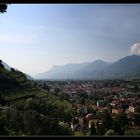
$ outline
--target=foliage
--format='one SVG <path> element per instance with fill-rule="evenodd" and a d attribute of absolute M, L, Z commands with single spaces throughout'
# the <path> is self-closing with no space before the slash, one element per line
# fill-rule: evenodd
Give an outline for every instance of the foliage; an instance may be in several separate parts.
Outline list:
<path fill-rule="evenodd" d="M 91 135 L 95 135 L 96 133 L 96 131 L 94 123 L 91 124 L 90 132 L 91 130 Z"/>
<path fill-rule="evenodd" d="M 109 129 L 112 127 L 112 119 L 111 114 L 107 111 L 103 112 L 102 122 L 104 127 L 104 128 Z"/>
<path fill-rule="evenodd" d="M 125 113 L 121 113 L 117 114 L 117 115 L 113 123 L 113 127 L 114 131 L 118 133 L 119 135 L 123 135 L 125 130 L 128 125 L 128 120 Z"/>
<path fill-rule="evenodd" d="M 140 126 L 140 113 L 134 113 L 134 121 L 135 125 L 136 125 Z"/>
<path fill-rule="evenodd" d="M 7 123 L 6 114 L 2 112 L 0 112 L 0 135 L 7 135 L 8 134 L 7 127 Z"/>
<path fill-rule="evenodd" d="M 128 136 L 140 136 L 140 127 L 132 127 L 130 130 L 130 128 L 125 131 L 125 135 Z"/>
<path fill-rule="evenodd" d="M 114 130 L 110 129 L 106 131 L 108 132 L 105 133 L 105 136 L 108 136 L 115 135 L 115 134 Z"/>
<path fill-rule="evenodd" d="M 0 13 L 3 13 L 8 12 L 6 11 L 8 6 L 6 5 L 8 4 L 5 4 L 1 3 L 0 6 Z"/>
<path fill-rule="evenodd" d="M 34 107 L 34 103 L 32 99 L 33 98 L 28 98 L 26 101 L 24 108 L 27 109 L 33 109 Z"/>
<path fill-rule="evenodd" d="M 73 135 L 78 136 L 84 136 L 84 133 L 82 132 L 75 132 L 75 134 Z"/>
<path fill-rule="evenodd" d="M 105 131 L 105 129 L 101 124 L 96 130 L 96 135 L 104 135 Z"/>

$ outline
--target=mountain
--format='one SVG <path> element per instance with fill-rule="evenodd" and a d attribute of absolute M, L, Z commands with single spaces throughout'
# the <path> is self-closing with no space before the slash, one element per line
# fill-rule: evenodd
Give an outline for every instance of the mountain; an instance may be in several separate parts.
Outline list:
<path fill-rule="evenodd" d="M 78 79 L 90 77 L 91 76 L 87 76 L 94 71 L 95 73 L 95 71 L 99 71 L 99 69 L 102 69 L 109 65 L 108 63 L 101 60 L 96 60 L 96 61 L 89 63 L 79 63 L 71 64 L 67 64 L 63 66 L 57 66 L 51 67 L 53 68 L 49 71 L 44 73 L 37 74 L 35 77 L 35 78 L 42 79 L 75 79 L 79 78 Z"/>
<path fill-rule="evenodd" d="M 85 67 L 89 65 L 89 63 L 83 63 L 79 64 L 81 63 L 77 64 L 75 63 L 73 64 L 67 64 L 63 66 L 53 66 L 52 69 L 47 72 L 41 73 L 36 75 L 35 78 L 42 79 L 50 78 L 51 79 L 63 79 L 63 78 L 65 79 L 73 77 L 73 76 L 75 73 L 77 71 L 84 68 Z"/>
<path fill-rule="evenodd" d="M 87 66 L 83 68 L 78 71 L 76 71 L 74 77 L 80 79 L 100 79 L 101 74 L 103 70 L 107 68 L 110 64 L 104 61 L 100 60 L 97 60 L 93 62 L 88 64 Z"/>
<path fill-rule="evenodd" d="M 140 56 L 136 55 L 130 55 L 132 56 L 127 56 L 119 60 L 108 67 L 106 71 L 107 75 L 106 73 L 107 76 L 105 77 L 109 76 L 111 78 L 124 78 L 129 77 L 131 78 L 133 74 L 138 73 L 140 74 Z"/>
<path fill-rule="evenodd" d="M 13 67 L 10 66 L 6 63 L 1 60 L 0 61 L 2 65 L 3 65 L 6 70 L 11 71 L 11 67 L 12 69 Z M 29 75 L 25 73 L 24 73 L 26 76 L 28 80 L 33 80 L 33 78 Z M 15 69 L 16 68 L 14 68 L 14 69 Z M 18 69 L 18 71 L 19 71 L 19 70 Z"/>
<path fill-rule="evenodd" d="M 140 56 L 136 55 L 130 55 L 132 56 L 127 56 L 123 58 L 122 58 L 115 62 L 111 64 L 101 60 L 97 60 L 93 62 L 88 63 L 74 64 L 69 64 L 62 66 L 55 66 L 50 70 L 47 72 L 36 75 L 35 79 L 36 78 L 45 79 L 85 79 L 83 80 L 90 79 L 100 79 L 100 80 L 105 79 L 109 79 L 128 78 L 133 78 L 135 77 L 140 78 Z"/>

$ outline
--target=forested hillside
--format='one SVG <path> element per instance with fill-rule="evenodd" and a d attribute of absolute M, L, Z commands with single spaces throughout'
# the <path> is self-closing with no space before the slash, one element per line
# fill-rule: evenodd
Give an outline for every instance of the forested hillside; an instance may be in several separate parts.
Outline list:
<path fill-rule="evenodd" d="M 72 116 L 74 113 L 73 109 L 71 104 L 64 100 L 60 100 L 60 98 L 50 94 L 48 90 L 42 89 L 41 86 L 34 81 L 32 80 L 28 80 L 25 74 L 12 68 L 11 69 L 10 71 L 6 70 L 0 60 L 0 105 L 1 103 L 0 112 L 0 135 L 67 135 L 72 134 L 68 126 L 70 126 L 68 124 L 71 120 Z"/>

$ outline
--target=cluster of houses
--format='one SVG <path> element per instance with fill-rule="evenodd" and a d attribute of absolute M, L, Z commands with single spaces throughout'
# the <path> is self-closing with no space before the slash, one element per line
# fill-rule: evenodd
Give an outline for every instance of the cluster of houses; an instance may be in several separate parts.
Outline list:
<path fill-rule="evenodd" d="M 88 108 L 91 108 L 95 110 L 99 110 L 101 112 L 105 111 L 103 110 L 108 110 L 112 116 L 113 117 L 122 112 L 126 113 L 127 117 L 132 120 L 133 120 L 133 114 L 138 113 L 140 110 L 140 105 L 139 101 L 135 102 L 134 103 L 135 99 L 130 99 L 126 97 L 120 97 L 116 98 L 113 98 L 113 99 L 110 104 L 106 104 L 106 100 L 97 100 L 96 104 L 86 104 L 88 105 L 82 104 L 77 104 L 76 107 L 78 113 L 80 112 L 85 115 L 81 116 L 83 117 L 78 117 L 74 119 L 71 123 L 71 129 L 74 131 L 79 131 L 83 129 L 89 129 L 90 131 L 91 126 L 91 122 L 94 122 L 95 128 L 102 124 L 102 121 L 100 120 L 96 120 L 95 115 L 89 112 L 88 113 Z M 131 124 L 135 125 L 134 121 L 132 121 Z M 117 91 L 116 93 L 121 93 L 119 92 Z M 124 92 L 120 92 L 122 93 Z M 82 122 L 81 120 L 82 118 Z M 91 117 L 88 117 L 89 116 Z"/>
<path fill-rule="evenodd" d="M 95 103 L 81 104 L 74 102 L 73 106 L 76 110 L 78 114 L 83 114 L 72 119 L 71 124 L 71 128 L 73 131 L 90 130 L 94 123 L 95 127 L 94 125 L 95 128 L 99 127 L 102 123 L 101 119 L 96 119 L 96 118 L 93 113 L 89 112 L 89 108 L 103 112 L 104 110 L 108 110 L 112 116 L 113 117 L 118 114 L 122 112 L 126 113 L 127 117 L 132 120 L 134 115 L 133 114 L 140 112 L 140 106 L 139 102 L 136 102 L 136 98 L 137 99 L 134 95 L 133 90 L 135 87 L 135 85 L 131 85 L 132 83 L 128 81 L 116 84 L 112 83 L 111 82 L 107 84 L 103 82 L 104 83 L 95 81 L 97 82 L 91 81 L 93 82 L 66 83 L 62 85 L 59 85 L 58 83 L 57 87 L 62 89 L 62 92 L 69 95 L 69 100 L 76 100 L 77 94 L 80 93 L 84 93 L 88 95 L 88 96 L 93 95 L 97 96 L 96 95 L 101 97 L 101 99 L 98 99 Z M 109 101 L 108 103 L 108 98 L 110 98 L 111 97 L 110 103 Z M 139 83 L 139 89 L 140 87 L 140 81 Z M 135 125 L 133 121 L 132 124 L 134 124 Z"/>
<path fill-rule="evenodd" d="M 102 120 L 100 119 L 95 118 L 95 117 L 93 113 L 88 113 L 88 107 L 87 105 L 83 105 L 79 104 L 77 106 L 77 112 L 81 112 L 81 113 L 86 115 L 82 115 L 78 117 L 73 118 L 71 122 L 71 129 L 76 132 L 76 131 L 87 130 L 89 131 L 91 129 L 91 125 L 94 124 L 96 129 L 98 127 L 101 125 L 102 125 Z M 140 106 L 139 106 L 135 103 L 130 103 L 128 107 L 129 108 L 123 109 L 120 105 L 119 107 L 119 103 L 117 102 L 112 101 L 111 106 L 111 108 L 107 107 L 103 105 L 103 101 L 99 101 L 98 100 L 97 105 L 89 106 L 91 107 L 95 108 L 93 109 L 97 109 L 101 112 L 105 111 L 103 110 L 107 110 L 111 113 L 112 117 L 113 117 L 118 114 L 122 112 L 125 112 L 127 116 L 130 120 L 131 117 L 133 120 L 133 116 L 132 114 L 137 112 L 137 108 L 140 107 Z M 135 125 L 133 121 L 131 122 L 134 126 Z"/>
<path fill-rule="evenodd" d="M 101 125 L 102 124 L 101 120 L 95 119 L 97 120 L 94 119 L 93 121 L 93 116 L 94 118 L 93 114 L 89 113 L 87 115 L 73 118 L 71 123 L 71 127 L 72 131 L 78 132 L 77 131 L 87 130 L 88 131 L 92 129 L 93 127 L 98 128 L 100 124 Z"/>

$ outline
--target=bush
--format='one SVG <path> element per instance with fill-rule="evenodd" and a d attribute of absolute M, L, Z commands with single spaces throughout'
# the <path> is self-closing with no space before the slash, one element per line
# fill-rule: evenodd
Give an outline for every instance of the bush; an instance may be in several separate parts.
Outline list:
<path fill-rule="evenodd" d="M 84 136 L 84 133 L 80 132 L 75 132 L 75 134 L 73 135 L 78 136 Z"/>
<path fill-rule="evenodd" d="M 114 130 L 110 129 L 106 131 L 108 132 L 105 133 L 105 136 L 115 135 Z"/>
<path fill-rule="evenodd" d="M 140 136 L 140 128 L 138 127 L 134 127 L 134 128 L 126 130 L 125 133 L 126 136 Z"/>

